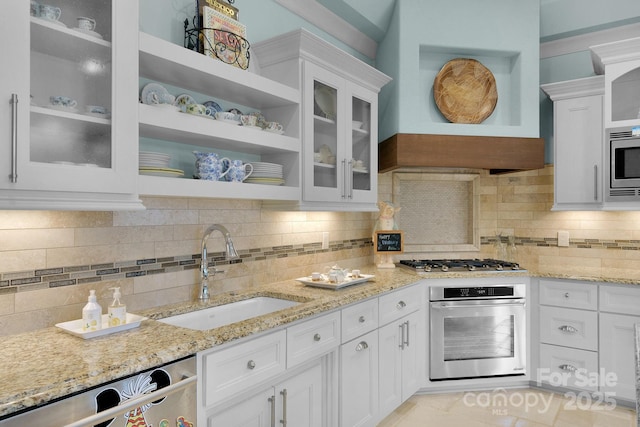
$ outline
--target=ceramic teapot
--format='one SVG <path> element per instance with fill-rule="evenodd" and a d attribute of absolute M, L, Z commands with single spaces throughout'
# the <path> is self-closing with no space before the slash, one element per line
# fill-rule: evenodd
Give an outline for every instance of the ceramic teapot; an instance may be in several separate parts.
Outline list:
<path fill-rule="evenodd" d="M 228 166 L 230 163 L 230 159 L 223 157 L 222 158 L 216 153 L 210 153 L 194 151 L 192 152 L 196 157 L 195 165 L 197 174 L 200 179 L 206 180 L 217 181 L 226 176 L 229 170 Z"/>
<path fill-rule="evenodd" d="M 335 282 L 339 283 L 344 281 L 347 277 L 349 270 L 341 268 L 337 265 L 329 266 L 325 267 L 325 274 L 328 278 L 329 282 Z"/>

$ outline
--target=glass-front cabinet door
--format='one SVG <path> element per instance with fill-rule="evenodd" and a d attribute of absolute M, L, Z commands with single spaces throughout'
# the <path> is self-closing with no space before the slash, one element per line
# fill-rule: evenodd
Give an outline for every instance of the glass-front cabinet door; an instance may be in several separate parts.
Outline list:
<path fill-rule="evenodd" d="M 344 85 L 345 81 L 329 71 L 310 63 L 305 63 L 304 98 L 305 123 L 304 130 L 304 178 L 303 196 L 304 200 L 331 202 L 339 201 L 344 197 L 345 171 L 344 167 L 345 151 L 343 140 L 345 124 Z"/>
<path fill-rule="evenodd" d="M 376 144 L 377 116 L 373 113 L 377 108 L 377 95 L 317 65 L 308 62 L 304 63 L 304 103 L 305 119 L 303 148 L 304 156 L 304 171 L 303 200 L 333 203 L 375 203 L 377 196 L 377 148 Z"/>
<path fill-rule="evenodd" d="M 349 192 L 346 197 L 354 202 L 373 203 L 377 202 L 377 175 L 378 171 L 377 130 L 377 114 L 372 113 L 377 110 L 377 94 L 353 84 L 347 84 L 350 111 L 347 136 L 349 143 L 348 177 L 351 181 L 348 186 Z"/>
<path fill-rule="evenodd" d="M 52 208 L 66 209 L 64 203 L 57 204 L 55 200 L 64 199 L 70 203 L 69 210 L 80 200 L 93 200 L 94 208 L 109 207 L 112 202 L 136 205 L 135 197 L 122 197 L 136 192 L 137 166 L 137 96 L 138 68 L 137 63 L 138 1 L 119 2 L 114 0 L 52 0 L 40 1 L 10 0 L 4 3 L 0 28 L 5 40 L 5 62 L 0 72 L 1 116 L 3 133 L 0 137 L 0 207 L 30 206 L 28 200 L 48 200 Z"/>

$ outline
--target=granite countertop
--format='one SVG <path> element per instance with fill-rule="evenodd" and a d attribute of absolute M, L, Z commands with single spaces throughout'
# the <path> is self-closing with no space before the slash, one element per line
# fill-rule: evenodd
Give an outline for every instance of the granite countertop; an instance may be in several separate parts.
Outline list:
<path fill-rule="evenodd" d="M 246 291 L 213 296 L 207 303 L 198 302 L 178 304 L 134 313 L 149 317 L 137 328 L 86 340 L 54 327 L 3 337 L 0 358 L 0 417 L 126 376 L 167 363 L 228 342 L 284 325 L 359 301 L 418 281 L 424 278 L 411 271 L 401 268 L 381 270 L 372 267 L 360 269 L 366 274 L 374 274 L 375 278 L 371 281 L 338 290 L 332 290 L 308 287 L 294 280 L 256 287 Z M 207 331 L 197 331 L 169 325 L 153 320 L 173 315 L 244 299 L 255 296 L 273 296 L 302 302 L 291 308 Z"/>
<path fill-rule="evenodd" d="M 426 279 L 497 277 L 494 273 L 475 272 L 471 273 L 418 273 L 406 268 L 378 269 L 372 266 L 361 269 L 363 273 L 376 275 L 372 281 L 337 290 L 308 287 L 294 280 L 259 286 L 246 291 L 212 296 L 208 302 L 192 302 L 160 307 L 135 313 L 148 317 L 138 328 L 85 340 L 53 327 L 26 333 L 3 337 L 0 358 L 0 417 L 32 407 L 120 378 L 192 355 L 201 351 L 335 309 Z M 256 296 L 268 296 L 293 300 L 301 303 L 291 308 L 207 331 L 198 331 L 173 326 L 153 320 L 249 298 Z M 548 277 L 578 279 L 574 277 L 545 276 L 524 271 L 511 273 L 500 273 L 499 277 Z M 616 283 L 626 283 L 617 279 Z M 597 281 L 608 281 L 601 278 Z M 593 281 L 588 278 L 578 278 Z"/>

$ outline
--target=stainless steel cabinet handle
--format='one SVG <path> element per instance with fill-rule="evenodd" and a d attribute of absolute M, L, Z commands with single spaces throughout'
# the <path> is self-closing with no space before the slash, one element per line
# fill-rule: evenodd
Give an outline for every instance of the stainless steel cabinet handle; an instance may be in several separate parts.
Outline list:
<path fill-rule="evenodd" d="M 358 320 L 360 322 L 358 323 L 363 323 L 365 322 L 365 318 L 364 316 L 360 316 Z"/>
<path fill-rule="evenodd" d="M 191 385 L 195 386 L 197 379 L 197 375 L 193 375 L 175 383 L 160 389 L 126 401 L 119 405 L 85 418 L 66 425 L 65 427 L 84 427 L 94 425 L 109 420 L 118 416 L 123 415 L 132 410 L 139 407 L 161 399 L 184 389 Z"/>
<path fill-rule="evenodd" d="M 251 370 L 252 370 L 256 367 L 256 363 L 252 360 L 249 360 L 247 364 L 247 368 Z"/>
<path fill-rule="evenodd" d="M 353 184 L 354 180 L 353 175 L 353 167 L 354 159 L 350 159 L 348 163 L 348 171 L 347 175 L 349 179 L 348 194 L 348 198 L 351 199 L 353 198 Z"/>
<path fill-rule="evenodd" d="M 569 325 L 563 325 L 557 328 L 560 330 L 560 331 L 569 333 L 574 334 L 580 331 L 574 327 Z"/>
<path fill-rule="evenodd" d="M 9 177 L 11 183 L 17 183 L 17 155 L 18 133 L 18 96 L 16 93 L 12 93 L 10 101 L 12 113 L 11 132 L 11 168 L 10 172 Z"/>
<path fill-rule="evenodd" d="M 594 165 L 594 201 L 597 201 L 598 199 L 598 166 L 596 165 Z"/>
<path fill-rule="evenodd" d="M 318 333 L 316 333 L 313 338 L 315 342 L 316 341 L 317 342 L 321 340 L 321 335 Z"/>
<path fill-rule="evenodd" d="M 578 369 L 576 367 L 570 364 L 563 364 L 558 366 L 559 369 L 568 372 L 574 372 Z"/>
<path fill-rule="evenodd" d="M 282 409 L 283 413 L 283 417 L 281 421 L 280 421 L 283 427 L 287 427 L 287 389 L 283 389 L 280 393 L 281 394 L 283 398 Z"/>
<path fill-rule="evenodd" d="M 368 344 L 364 341 L 361 341 L 356 347 L 356 351 L 359 352 L 364 350 L 368 348 Z"/>
<path fill-rule="evenodd" d="M 409 347 L 410 343 L 409 344 L 409 340 L 410 324 L 408 320 L 402 325 L 406 325 L 406 340 L 403 342 L 404 346 Z"/>
<path fill-rule="evenodd" d="M 342 167 L 343 179 L 343 183 L 342 194 L 341 196 L 344 200 L 347 196 L 347 189 L 346 164 L 346 158 L 341 161 Z"/>
<path fill-rule="evenodd" d="M 276 402 L 275 395 L 273 395 L 267 399 L 270 403 L 271 407 L 271 427 L 275 427 L 276 426 L 275 419 L 276 418 L 275 411 L 276 407 L 275 409 Z"/>
<path fill-rule="evenodd" d="M 406 303 L 402 300 L 397 303 L 396 308 L 399 310 L 404 308 L 405 306 L 406 308 Z"/>
<path fill-rule="evenodd" d="M 400 338 L 399 343 L 398 345 L 401 350 L 405 348 L 404 347 L 405 342 L 404 337 L 405 323 L 403 323 L 398 326 L 400 328 L 400 332 L 399 337 Z"/>

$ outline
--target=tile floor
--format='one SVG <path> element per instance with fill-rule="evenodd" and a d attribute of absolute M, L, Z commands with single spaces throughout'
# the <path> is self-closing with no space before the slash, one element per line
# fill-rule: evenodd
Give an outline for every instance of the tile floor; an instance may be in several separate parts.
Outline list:
<path fill-rule="evenodd" d="M 567 398 L 563 395 L 535 389 L 503 390 L 453 393 L 449 394 L 431 394 L 416 395 L 411 398 L 381 422 L 377 427 L 487 427 L 491 426 L 512 427 L 637 427 L 636 411 L 627 407 L 609 405 L 591 401 L 591 396 L 580 396 L 576 399 Z"/>

